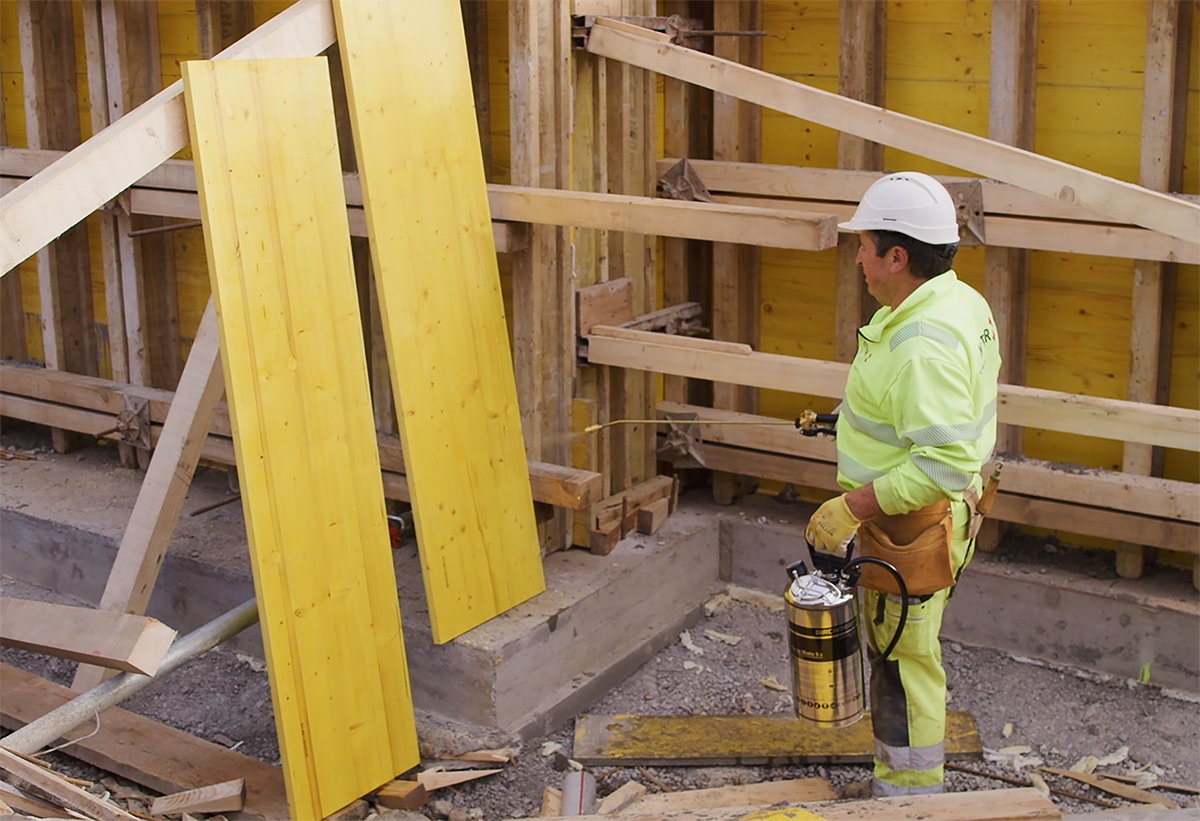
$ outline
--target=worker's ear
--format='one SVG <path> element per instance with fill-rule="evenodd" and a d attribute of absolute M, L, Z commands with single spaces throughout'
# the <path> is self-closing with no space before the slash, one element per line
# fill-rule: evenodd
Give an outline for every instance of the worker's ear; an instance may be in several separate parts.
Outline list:
<path fill-rule="evenodd" d="M 889 252 L 889 262 L 895 271 L 903 270 L 907 266 L 909 259 L 907 251 L 904 247 L 897 245 L 891 248 Z"/>

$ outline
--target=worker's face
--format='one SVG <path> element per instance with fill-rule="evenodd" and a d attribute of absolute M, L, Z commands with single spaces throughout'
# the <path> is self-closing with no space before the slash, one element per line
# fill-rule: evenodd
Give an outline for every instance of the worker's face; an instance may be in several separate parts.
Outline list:
<path fill-rule="evenodd" d="M 882 305 L 893 305 L 893 301 L 902 283 L 901 273 L 907 264 L 906 252 L 902 248 L 894 247 L 885 252 L 882 257 L 878 256 L 876 243 L 868 232 L 859 232 L 859 247 L 856 262 L 866 281 L 868 292 Z"/>

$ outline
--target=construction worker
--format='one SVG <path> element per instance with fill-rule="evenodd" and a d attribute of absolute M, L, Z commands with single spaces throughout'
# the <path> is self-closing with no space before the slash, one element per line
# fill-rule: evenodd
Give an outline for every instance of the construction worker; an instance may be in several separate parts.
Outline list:
<path fill-rule="evenodd" d="M 858 345 L 837 422 L 838 482 L 847 492 L 822 504 L 810 520 L 805 535 L 817 550 L 844 556 L 851 539 L 859 532 L 859 553 L 868 556 L 866 531 L 893 533 L 919 521 L 918 560 L 899 540 L 879 555 L 895 563 L 910 586 L 908 617 L 900 642 L 887 659 L 878 658 L 896 630 L 902 599 L 882 590 L 860 589 L 860 605 L 871 661 L 870 700 L 876 745 L 871 794 L 881 796 L 942 792 L 943 780 L 946 692 L 939 637 L 944 610 L 958 575 L 969 561 L 978 522 L 973 505 L 981 490 L 980 468 L 989 460 L 996 440 L 996 401 L 1000 357 L 995 322 L 986 300 L 951 270 L 959 239 L 955 205 L 943 185 L 928 175 L 908 172 L 884 176 L 868 189 L 851 220 L 838 228 L 858 232 L 860 244 L 856 262 L 880 308 L 858 334 Z"/>

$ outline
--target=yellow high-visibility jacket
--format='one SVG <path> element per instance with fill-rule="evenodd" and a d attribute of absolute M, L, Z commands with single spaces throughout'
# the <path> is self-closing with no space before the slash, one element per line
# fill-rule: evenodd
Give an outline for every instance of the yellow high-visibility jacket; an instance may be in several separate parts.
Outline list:
<path fill-rule="evenodd" d="M 859 349 L 851 367 L 837 425 L 838 482 L 848 490 L 872 483 L 883 512 L 892 515 L 918 509 L 944 497 L 958 502 L 969 487 L 981 490 L 980 471 L 995 447 L 998 376 L 1001 361 L 996 326 L 989 305 L 981 295 L 950 271 L 924 282 L 894 310 L 886 306 L 878 310 L 867 325 L 858 330 Z"/>

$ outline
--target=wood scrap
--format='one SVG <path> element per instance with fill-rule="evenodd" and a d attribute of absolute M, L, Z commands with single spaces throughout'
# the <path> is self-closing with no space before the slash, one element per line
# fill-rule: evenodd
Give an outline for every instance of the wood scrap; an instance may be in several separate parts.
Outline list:
<path fill-rule="evenodd" d="M 455 771 L 451 772 L 439 767 L 425 770 L 417 774 L 417 779 L 425 788 L 429 792 L 495 774 L 501 772 L 501 769 L 469 770 Z"/>
<path fill-rule="evenodd" d="M 8 806 L 25 815 L 38 818 L 54 818 L 62 815 L 62 810 L 23 792 L 4 781 L 0 781 L 0 795 Z"/>
<path fill-rule="evenodd" d="M 629 781 L 601 800 L 595 813 L 599 815 L 611 815 L 619 813 L 636 802 L 646 794 L 647 788 L 642 784 L 636 781 Z"/>
<path fill-rule="evenodd" d="M 987 772 L 948 762 L 943 765 L 946 770 L 951 770 L 1000 781 L 1014 785 L 1023 787 L 1030 783 L 1020 779 L 1005 775 Z M 1092 797 L 1055 787 L 1051 787 L 1047 785 L 1050 793 L 1108 808 L 1115 808 L 1119 806 L 1116 802 Z"/>
<path fill-rule="evenodd" d="M 1180 805 L 1170 799 L 1156 795 L 1140 788 L 1095 774 L 1076 772 L 1069 770 L 1046 767 L 1039 767 L 1040 771 L 1066 777 L 1089 785 L 1108 793 L 1133 801 L 1149 804 L 1160 804 L 1169 809 L 1178 809 Z"/>
<path fill-rule="evenodd" d="M 0 772 L 6 773 L 18 788 L 27 789 L 47 797 L 54 802 L 68 809 L 74 810 L 98 821 L 133 821 L 134 817 L 118 807 L 91 794 L 50 772 L 28 762 L 6 749 L 0 748 Z"/>
<path fill-rule="evenodd" d="M 542 802 L 539 814 L 540 817 L 557 817 L 561 815 L 562 809 L 562 793 L 561 789 L 550 786 L 545 786 L 543 793 Z"/>
<path fill-rule="evenodd" d="M 708 766 L 798 763 L 866 763 L 874 759 L 874 739 L 869 715 L 856 724 L 828 734 L 799 718 L 749 715 L 699 716 L 583 715 L 576 720 L 573 757 L 585 765 L 689 765 Z M 946 753 L 948 759 L 976 758 L 983 750 L 972 715 L 962 711 L 952 711 L 947 714 Z"/>
<path fill-rule="evenodd" d="M 1170 791 L 1200 795 L 1200 787 L 1172 782 L 1157 781 L 1151 788 L 1164 789 Z M 1140 780 L 1139 776 L 1119 774 L 1103 773 L 1103 777 L 1129 784 L 1137 784 Z"/>
<path fill-rule="evenodd" d="M 640 508 L 637 512 L 637 532 L 647 535 L 652 535 L 658 531 L 669 515 L 671 498 L 662 498 Z"/>
<path fill-rule="evenodd" d="M 1032 788 L 878 798 L 858 801 L 808 802 L 790 807 L 776 806 L 771 810 L 799 809 L 807 811 L 823 821 L 860 821 L 864 819 L 886 819 L 890 821 L 1032 821 L 1036 819 L 1062 819 L 1062 814 L 1055 805 Z M 631 807 L 619 817 L 624 821 L 736 821 L 763 808 L 759 806 L 702 808 L 644 814 L 638 813 Z M 575 817 L 576 821 L 609 821 L 613 816 L 590 815 Z"/>
<path fill-rule="evenodd" d="M 798 804 L 808 802 L 835 800 L 839 797 L 827 778 L 813 777 L 808 778 L 774 781 L 646 795 L 628 808 L 627 814 L 645 814 L 683 810 L 752 805 L 765 806 L 779 803 Z"/>
<path fill-rule="evenodd" d="M 239 811 L 244 807 L 245 793 L 245 780 L 240 778 L 159 797 L 152 802 L 150 812 L 155 815 L 161 815 L 188 812 L 197 812 L 212 813 L 230 811 Z"/>
<path fill-rule="evenodd" d="M 477 750 L 453 756 L 448 756 L 448 758 L 455 760 L 491 763 L 509 763 L 515 761 L 517 756 L 517 750 L 511 747 Z"/>
<path fill-rule="evenodd" d="M 378 789 L 375 799 L 376 804 L 389 809 L 415 810 L 425 805 L 429 799 L 428 790 L 421 782 L 412 780 L 401 780 L 397 779 L 387 783 Z"/>

